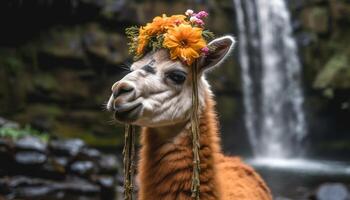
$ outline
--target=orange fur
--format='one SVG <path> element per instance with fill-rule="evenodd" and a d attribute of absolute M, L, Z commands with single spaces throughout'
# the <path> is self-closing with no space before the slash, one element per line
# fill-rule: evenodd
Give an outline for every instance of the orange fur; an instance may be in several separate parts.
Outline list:
<path fill-rule="evenodd" d="M 178 135 L 165 139 L 162 137 L 152 128 L 143 128 L 141 138 L 140 160 L 138 165 L 139 181 L 139 188 L 138 200 L 191 200 L 192 154 L 192 144 L 190 134 L 190 127 L 188 124 Z M 200 118 L 200 155 L 201 167 L 200 180 L 201 184 L 200 189 L 200 200 L 271 200 L 272 198 L 269 189 L 261 178 L 253 169 L 246 165 L 238 158 L 232 158 L 224 156 L 221 152 L 219 135 L 218 134 L 218 125 L 216 115 L 214 111 L 214 102 L 210 96 L 206 94 L 206 104 Z"/>

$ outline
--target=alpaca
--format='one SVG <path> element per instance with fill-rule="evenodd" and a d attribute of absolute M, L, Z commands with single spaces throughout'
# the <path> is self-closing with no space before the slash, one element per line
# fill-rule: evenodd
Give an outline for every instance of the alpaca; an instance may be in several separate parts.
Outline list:
<path fill-rule="evenodd" d="M 130 73 L 112 86 L 112 94 L 107 105 L 107 109 L 115 112 L 116 121 L 142 126 L 141 137 L 141 148 L 139 156 L 137 181 L 139 185 L 138 200 L 145 200 L 191 200 L 191 183 L 193 160 L 190 117 L 192 104 L 191 97 L 192 92 L 191 85 L 191 69 L 178 60 L 171 60 L 167 49 L 162 49 L 149 53 L 132 64 Z M 199 73 L 198 88 L 199 102 L 200 158 L 201 163 L 200 182 L 200 200 L 268 200 L 272 199 L 269 189 L 257 173 L 238 158 L 224 156 L 221 151 L 217 117 L 214 109 L 215 103 L 208 83 L 205 78 L 205 73 L 222 62 L 228 56 L 234 45 L 235 41 L 232 36 L 225 36 L 212 41 L 208 45 L 214 49 L 210 54 L 199 58 Z"/>

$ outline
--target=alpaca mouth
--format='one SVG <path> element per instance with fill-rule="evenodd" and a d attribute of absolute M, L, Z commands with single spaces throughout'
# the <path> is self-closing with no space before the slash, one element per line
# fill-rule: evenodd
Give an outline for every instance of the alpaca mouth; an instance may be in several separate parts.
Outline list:
<path fill-rule="evenodd" d="M 121 122 L 125 122 L 130 123 L 137 120 L 138 117 L 142 109 L 142 103 L 133 103 L 133 104 L 118 106 L 115 107 L 115 112 L 114 116 L 117 121 Z"/>

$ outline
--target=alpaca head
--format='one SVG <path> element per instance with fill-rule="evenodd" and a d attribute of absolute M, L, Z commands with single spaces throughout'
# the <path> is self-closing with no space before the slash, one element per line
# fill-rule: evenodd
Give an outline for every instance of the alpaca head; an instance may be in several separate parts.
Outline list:
<path fill-rule="evenodd" d="M 186 121 L 190 118 L 191 108 L 192 104 L 191 67 L 188 66 L 177 60 L 171 60 L 167 49 L 162 49 L 155 52 L 149 53 L 142 58 L 131 65 L 131 72 L 117 82 L 112 87 L 112 94 L 107 105 L 107 109 L 115 112 L 115 117 L 118 121 L 146 127 L 154 127 L 170 125 Z M 204 77 L 204 72 L 218 65 L 227 57 L 235 42 L 233 37 L 229 36 L 225 36 L 214 40 L 207 45 L 213 49 L 209 54 L 198 59 L 199 73 L 198 87 L 199 99 L 199 106 L 203 108 L 205 93 L 209 91 L 209 86 Z"/>

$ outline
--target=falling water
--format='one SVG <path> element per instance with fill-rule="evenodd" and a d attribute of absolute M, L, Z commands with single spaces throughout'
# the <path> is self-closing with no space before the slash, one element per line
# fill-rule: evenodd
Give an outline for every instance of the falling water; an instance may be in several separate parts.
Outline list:
<path fill-rule="evenodd" d="M 233 0 L 236 12 L 237 24 L 239 31 L 239 37 L 238 42 L 243 85 L 245 114 L 245 122 L 250 141 L 255 155 L 259 157 L 270 157 L 281 158 L 293 156 L 300 154 L 302 140 L 306 133 L 304 114 L 302 106 L 303 102 L 303 97 L 300 86 L 301 69 L 298 57 L 296 44 L 292 35 L 292 31 L 289 12 L 284 1 L 285 0 Z"/>

